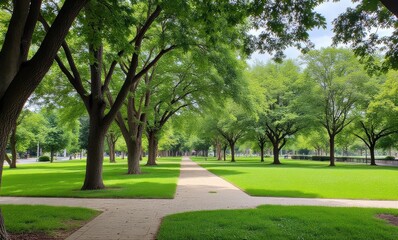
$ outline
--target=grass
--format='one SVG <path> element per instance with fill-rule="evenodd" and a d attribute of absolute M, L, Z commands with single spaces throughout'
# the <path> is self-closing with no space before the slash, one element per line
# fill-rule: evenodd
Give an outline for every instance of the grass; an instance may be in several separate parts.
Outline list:
<path fill-rule="evenodd" d="M 354 240 L 373 239 L 394 240 L 398 239 L 398 227 L 390 224 L 385 220 L 379 219 L 375 216 L 380 213 L 387 214 L 391 214 L 398 216 L 398 210 L 372 209 L 350 208 L 313 207 L 293 206 L 261 206 L 256 209 L 236 210 L 225 210 L 194 212 L 171 215 L 164 218 L 157 239 L 162 240 L 166 240 L 171 239 L 175 240 L 182 239 L 198 240 L 247 239 L 253 240 L 257 239 L 288 240 L 306 239 L 327 240 L 342 240 L 347 239 Z"/>
<path fill-rule="evenodd" d="M 337 167 L 329 167 L 327 162 L 281 159 L 283 165 L 271 165 L 272 160 L 267 158 L 265 163 L 260 163 L 259 158 L 238 158 L 236 163 L 218 161 L 213 158 L 207 158 L 207 162 L 202 158 L 191 158 L 211 172 L 227 180 L 251 195 L 258 196 L 293 197 L 326 198 L 365 199 L 390 200 L 398 200 L 398 167 L 371 166 L 355 164 L 337 163 Z"/>
<path fill-rule="evenodd" d="M 68 207 L 59 207 L 24 205 L 1 205 L 3 216 L 7 227 L 7 231 L 12 234 L 41 233 L 52 236 L 56 235 L 60 232 L 71 232 L 82 226 L 87 221 L 98 215 L 98 212 L 94 210 L 84 208 Z"/>
<path fill-rule="evenodd" d="M 117 163 L 104 162 L 103 177 L 106 190 L 86 191 L 81 191 L 80 189 L 83 183 L 85 172 L 85 160 L 74 160 L 63 162 L 36 164 L 20 164 L 17 169 L 5 169 L 3 179 L 1 191 L 1 196 L 20 196 L 43 197 L 71 197 L 94 198 L 173 198 L 176 190 L 177 182 L 179 176 L 180 158 L 161 158 L 158 162 L 159 165 L 150 167 L 142 166 L 142 175 L 127 175 L 127 165 L 126 160 L 117 159 Z"/>

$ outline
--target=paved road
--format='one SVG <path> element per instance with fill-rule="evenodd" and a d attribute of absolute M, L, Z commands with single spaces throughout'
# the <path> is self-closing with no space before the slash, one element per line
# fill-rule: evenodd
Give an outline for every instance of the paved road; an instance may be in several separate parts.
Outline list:
<path fill-rule="evenodd" d="M 251 197 L 230 183 L 215 175 L 209 172 L 187 158 L 184 158 L 181 164 L 181 172 L 175 198 L 167 200 L 155 199 L 84 199 L 62 198 L 32 198 L 0 197 L 0 204 L 10 203 L 15 204 L 41 204 L 59 206 L 79 206 L 97 209 L 103 211 L 103 213 L 67 238 L 69 240 L 93 240 L 91 239 L 122 240 L 132 239 L 141 240 L 150 240 L 155 239 L 157 231 L 160 225 L 162 217 L 171 214 L 180 212 L 202 210 L 253 208 L 262 204 L 285 205 L 339 206 L 394 208 L 398 209 L 398 201 L 380 201 L 358 200 L 328 199 L 285 198 L 265 197 Z"/>

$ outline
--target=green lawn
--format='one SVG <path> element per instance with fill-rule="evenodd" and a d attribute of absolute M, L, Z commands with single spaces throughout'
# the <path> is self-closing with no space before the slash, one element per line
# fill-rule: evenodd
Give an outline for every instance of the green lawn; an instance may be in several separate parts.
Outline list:
<path fill-rule="evenodd" d="M 196 240 L 248 239 L 252 240 L 259 239 L 286 240 L 309 239 L 320 240 L 356 240 L 373 239 L 394 240 L 398 239 L 398 227 L 390 224 L 385 220 L 376 217 L 380 213 L 398 216 L 398 210 L 347 208 L 314 207 L 292 206 L 261 206 L 256 209 L 236 210 L 225 210 L 194 212 L 172 215 L 164 218 L 157 239 L 162 240 L 174 240 L 185 239 Z"/>
<path fill-rule="evenodd" d="M 227 180 L 253 196 L 272 196 L 295 197 L 324 198 L 370 199 L 389 200 L 398 200 L 398 167 L 369 166 L 356 164 L 336 163 L 337 167 L 329 167 L 327 162 L 281 159 L 283 165 L 272 165 L 270 157 L 266 159 L 265 163 L 260 163 L 259 158 L 237 158 L 236 163 L 218 161 L 213 158 L 207 158 L 207 162 L 202 158 L 192 158 L 203 167 Z"/>
<path fill-rule="evenodd" d="M 84 179 L 85 169 L 85 161 L 79 160 L 75 160 L 63 162 L 32 164 L 20 164 L 17 169 L 5 169 L 3 179 L 1 190 L 1 196 L 22 196 L 65 197 L 104 198 L 173 198 L 176 190 L 177 181 L 179 176 L 180 158 L 160 158 L 157 166 L 152 167 L 142 166 L 142 175 L 127 175 L 127 165 L 126 160 L 117 159 L 117 163 L 112 164 L 106 161 L 104 165 L 103 175 L 104 183 L 107 189 L 103 190 L 89 191 L 80 191 Z M 142 161 L 144 165 L 147 161 Z"/>
<path fill-rule="evenodd" d="M 67 235 L 80 227 L 89 220 L 98 215 L 98 212 L 94 210 L 82 208 L 40 206 L 26 205 L 2 205 L 1 207 L 8 232 L 12 234 L 43 233 L 52 236 L 66 233 Z"/>

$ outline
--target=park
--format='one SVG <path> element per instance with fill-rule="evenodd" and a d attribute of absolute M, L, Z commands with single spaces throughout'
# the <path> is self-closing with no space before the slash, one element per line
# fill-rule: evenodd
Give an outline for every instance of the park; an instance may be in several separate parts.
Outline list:
<path fill-rule="evenodd" d="M 311 0 L 275 1 L 212 1 L 162 0 L 158 1 L 72 0 L 7 0 L 0 3 L 0 240 L 123 239 L 151 240 L 198 239 L 318 239 L 365 239 L 396 240 L 398 236 L 398 58 L 397 38 L 398 8 L 391 0 L 364 1 L 348 0 L 333 1 Z"/>

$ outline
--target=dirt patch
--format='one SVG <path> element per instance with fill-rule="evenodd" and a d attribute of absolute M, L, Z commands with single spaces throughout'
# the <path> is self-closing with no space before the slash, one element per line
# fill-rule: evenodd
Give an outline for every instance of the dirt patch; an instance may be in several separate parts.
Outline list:
<path fill-rule="evenodd" d="M 68 236 L 66 236 L 60 237 L 62 236 L 56 236 L 58 237 L 51 236 L 45 233 L 23 233 L 21 234 L 9 234 L 10 238 L 10 240 L 61 240 Z"/>
<path fill-rule="evenodd" d="M 398 216 L 396 216 L 388 214 L 378 214 L 377 217 L 381 219 L 387 220 L 389 223 L 393 225 L 398 226 Z"/>

